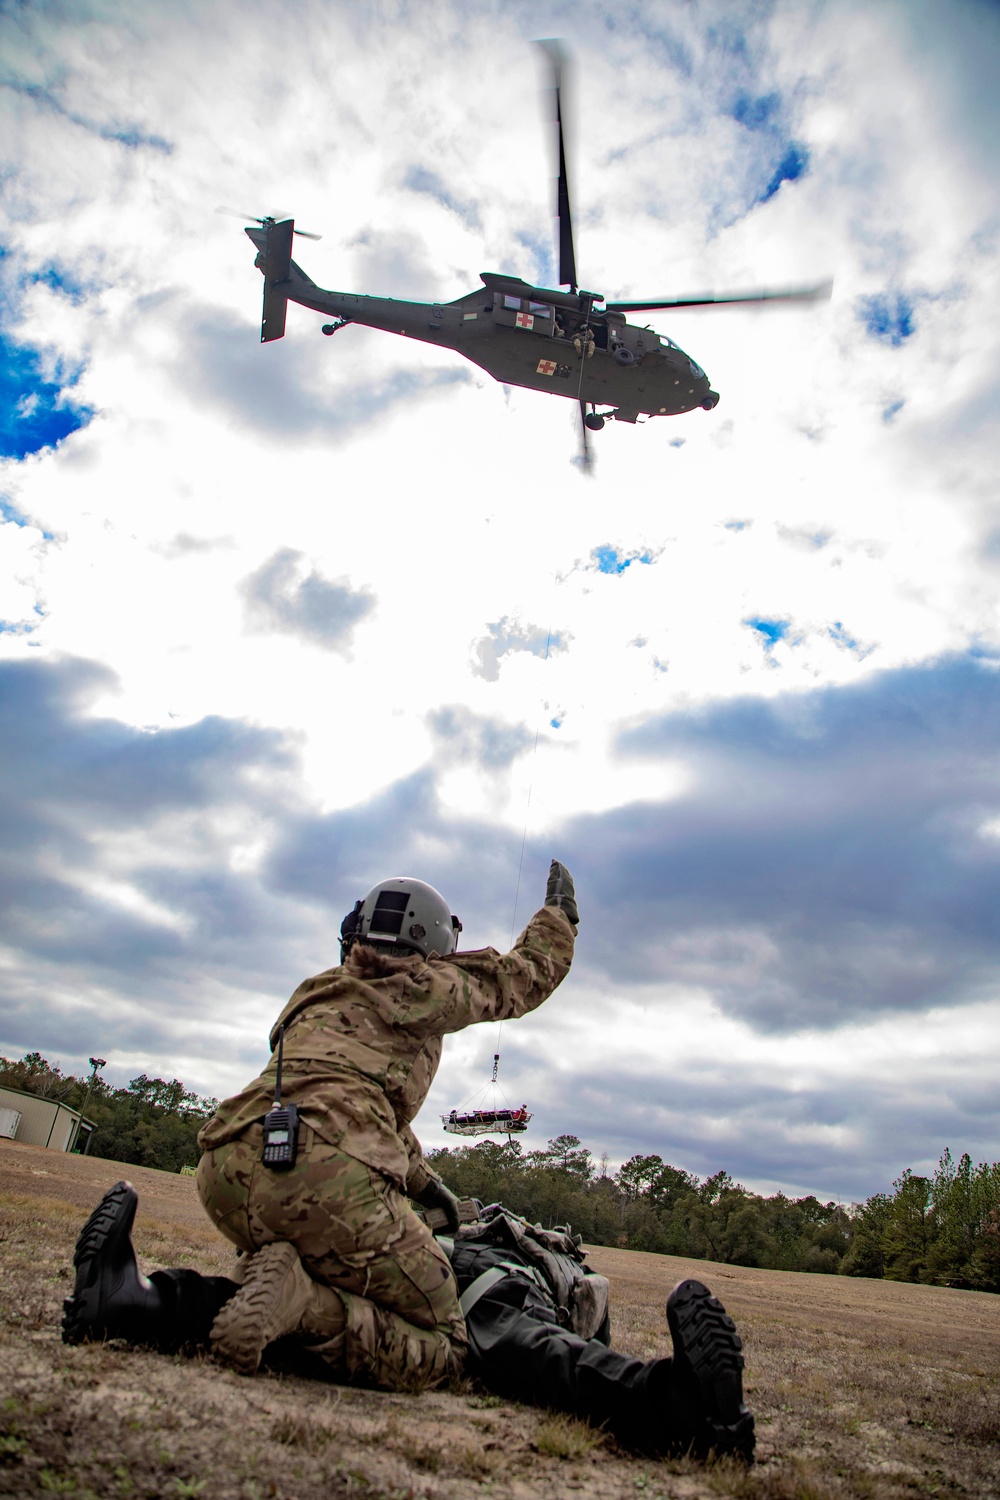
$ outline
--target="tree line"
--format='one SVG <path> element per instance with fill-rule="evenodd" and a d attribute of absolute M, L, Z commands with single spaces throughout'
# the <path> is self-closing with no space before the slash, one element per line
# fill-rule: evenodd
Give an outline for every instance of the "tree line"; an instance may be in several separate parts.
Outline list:
<path fill-rule="evenodd" d="M 473 1145 L 429 1151 L 428 1163 L 457 1195 L 501 1203 L 535 1223 L 569 1224 L 590 1243 L 768 1269 L 831 1273 L 1000 1291 L 1000 1163 L 973 1165 L 967 1153 L 956 1163 L 946 1149 L 932 1177 L 904 1171 L 889 1193 L 877 1193 L 860 1204 L 823 1203 L 814 1196 L 758 1195 L 721 1170 L 703 1179 L 654 1155 L 635 1155 L 614 1173 L 573 1134 L 550 1139 L 545 1149 L 525 1151 L 520 1140 L 485 1139 Z M 97 1125 L 89 1154 L 170 1171 L 197 1164 L 197 1132 L 219 1102 L 188 1091 L 180 1081 L 137 1076 L 123 1089 L 111 1089 L 96 1069 L 89 1078 L 64 1074 L 35 1051 L 16 1062 L 0 1058 L 0 1085 L 55 1099 L 85 1113 Z"/>
<path fill-rule="evenodd" d="M 216 1109 L 219 1101 L 188 1091 L 179 1079 L 165 1080 L 140 1074 L 124 1088 L 114 1089 L 95 1070 L 91 1076 L 82 1078 L 65 1074 L 35 1051 L 17 1062 L 0 1057 L 0 1086 L 50 1098 L 84 1114 L 96 1126 L 87 1154 L 175 1172 L 186 1166 L 194 1166 L 198 1161 L 197 1133 L 204 1122 Z"/>
<path fill-rule="evenodd" d="M 967 1153 L 956 1163 L 946 1149 L 932 1178 L 907 1170 L 893 1183 L 893 1193 L 877 1193 L 862 1204 L 823 1203 L 812 1195 L 794 1199 L 780 1192 L 769 1197 L 751 1192 L 723 1170 L 703 1179 L 654 1155 L 635 1155 L 613 1174 L 604 1157 L 599 1166 L 577 1136 L 563 1135 L 549 1141 L 545 1150 L 525 1151 L 518 1139 L 431 1151 L 427 1160 L 457 1195 L 502 1202 L 534 1223 L 570 1223 L 588 1242 L 762 1268 L 882 1278 L 1000 1292 L 1000 1163 L 973 1165 Z"/>
<path fill-rule="evenodd" d="M 814 1195 L 795 1200 L 779 1193 L 767 1199 L 749 1191 L 723 1170 L 701 1181 L 694 1174 L 664 1162 L 659 1155 L 635 1155 L 615 1173 L 608 1172 L 606 1159 L 597 1168 L 589 1151 L 574 1135 L 560 1135 L 543 1150 L 525 1152 L 516 1138 L 500 1144 L 490 1138 L 472 1146 L 428 1152 L 428 1162 L 456 1194 L 501 1202 L 535 1223 L 568 1223 L 590 1243 L 773 1269 L 837 1273 L 852 1242 L 851 1210 L 834 1202 L 823 1204 Z"/>

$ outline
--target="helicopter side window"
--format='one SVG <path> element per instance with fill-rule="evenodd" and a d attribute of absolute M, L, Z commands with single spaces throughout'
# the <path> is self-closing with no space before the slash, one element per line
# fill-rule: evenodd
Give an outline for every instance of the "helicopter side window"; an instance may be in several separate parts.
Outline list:
<path fill-rule="evenodd" d="M 503 307 L 508 310 L 519 312 L 522 306 L 521 299 L 517 297 L 509 295 L 504 295 L 503 300 Z"/>
<path fill-rule="evenodd" d="M 528 306 L 528 311 L 537 316 L 547 318 L 551 318 L 553 310 L 549 304 L 529 301 Z"/>

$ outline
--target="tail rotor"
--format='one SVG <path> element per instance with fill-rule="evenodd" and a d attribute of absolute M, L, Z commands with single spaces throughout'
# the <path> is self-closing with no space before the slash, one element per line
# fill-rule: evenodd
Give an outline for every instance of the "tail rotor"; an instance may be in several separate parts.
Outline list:
<path fill-rule="evenodd" d="M 215 209 L 215 213 L 239 219 L 245 223 L 249 221 L 257 224 L 266 229 L 271 225 L 285 220 L 290 217 L 285 211 L 277 212 L 271 216 L 260 217 L 245 213 L 227 206 L 219 206 Z M 322 235 L 317 233 L 293 229 L 293 233 L 300 237 L 317 241 L 322 240 Z"/>

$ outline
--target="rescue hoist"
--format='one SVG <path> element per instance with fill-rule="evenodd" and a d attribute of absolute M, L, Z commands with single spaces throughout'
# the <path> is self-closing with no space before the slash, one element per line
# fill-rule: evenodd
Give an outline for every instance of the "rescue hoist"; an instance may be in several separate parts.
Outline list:
<path fill-rule="evenodd" d="M 471 1137 L 493 1134 L 506 1134 L 509 1140 L 526 1130 L 532 1116 L 525 1104 L 513 1110 L 498 1082 L 500 1055 L 499 1049 L 494 1055 L 491 1079 L 478 1094 L 473 1095 L 464 1105 L 441 1115 L 442 1126 L 447 1133 Z M 497 1102 L 497 1092 L 504 1101 L 501 1107 Z M 482 1102 L 490 1094 L 490 1106 Z"/>

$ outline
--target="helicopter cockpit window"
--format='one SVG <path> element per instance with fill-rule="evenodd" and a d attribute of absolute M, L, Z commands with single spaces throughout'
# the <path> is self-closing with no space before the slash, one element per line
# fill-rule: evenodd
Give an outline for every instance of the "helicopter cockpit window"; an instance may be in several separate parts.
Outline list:
<path fill-rule="evenodd" d="M 660 346 L 662 347 L 676 350 L 678 347 L 670 338 L 664 335 L 659 335 Z"/>

